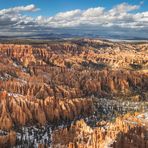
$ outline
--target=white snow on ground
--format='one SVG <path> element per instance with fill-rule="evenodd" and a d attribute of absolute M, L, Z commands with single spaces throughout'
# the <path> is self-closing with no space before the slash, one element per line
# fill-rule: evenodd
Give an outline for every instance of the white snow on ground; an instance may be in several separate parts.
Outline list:
<path fill-rule="evenodd" d="M 10 78 L 13 77 L 9 74 L 5 73 L 4 75 L 6 78 Z"/>
<path fill-rule="evenodd" d="M 6 135 L 8 133 L 6 131 L 0 130 L 0 135 Z"/>
<path fill-rule="evenodd" d="M 145 112 L 137 116 L 138 120 L 139 119 L 143 122 L 143 126 L 144 125 L 148 124 L 148 112 Z M 113 139 L 111 139 L 107 137 L 105 141 L 105 145 L 104 148 L 112 148 L 110 146 L 112 145 L 115 140 Z M 123 120 L 126 122 L 132 124 L 137 124 L 137 122 L 135 122 L 128 120 Z"/>
<path fill-rule="evenodd" d="M 27 84 L 27 81 L 19 78 L 17 80 L 24 84 Z"/>
<path fill-rule="evenodd" d="M 145 120 L 148 120 L 148 112 L 147 112 L 143 115 L 145 116 Z"/>
<path fill-rule="evenodd" d="M 129 120 L 125 120 L 123 121 L 131 124 L 137 124 L 139 123 L 135 122 Z"/>
<path fill-rule="evenodd" d="M 2 77 L 1 75 L 0 78 L 1 80 L 8 79 L 12 77 L 10 74 L 4 73 Z"/>
<path fill-rule="evenodd" d="M 18 65 L 17 65 L 14 61 L 13 66 L 18 67 L 20 66 Z"/>
<path fill-rule="evenodd" d="M 34 126 L 30 126 L 32 127 L 22 127 L 21 131 L 18 131 L 17 134 L 17 141 L 20 141 L 21 143 L 25 143 L 28 148 L 30 144 L 33 144 L 35 148 L 38 148 L 38 144 L 50 144 L 51 140 L 50 138 L 51 138 L 50 136 L 52 131 L 51 127 L 48 126 L 48 127 L 43 126 L 43 127 L 38 128 Z M 19 145 L 16 147 L 19 148 Z"/>
<path fill-rule="evenodd" d="M 142 119 L 148 120 L 148 112 L 145 112 L 145 113 L 138 115 L 137 118 Z"/>
<path fill-rule="evenodd" d="M 23 79 L 18 78 L 15 80 L 17 80 L 16 84 L 17 83 L 21 86 L 25 86 L 23 85 L 27 84 L 27 81 Z"/>
<path fill-rule="evenodd" d="M 0 76 L 0 79 L 3 80 L 4 80 L 4 77 Z"/>
<path fill-rule="evenodd" d="M 24 97 L 20 94 L 16 93 L 8 93 L 8 96 L 12 96 L 16 98 L 17 97 Z"/>
<path fill-rule="evenodd" d="M 141 120 L 142 121 L 144 126 L 148 126 L 148 112 L 144 112 L 146 113 L 143 113 L 137 116 L 137 118 Z"/>

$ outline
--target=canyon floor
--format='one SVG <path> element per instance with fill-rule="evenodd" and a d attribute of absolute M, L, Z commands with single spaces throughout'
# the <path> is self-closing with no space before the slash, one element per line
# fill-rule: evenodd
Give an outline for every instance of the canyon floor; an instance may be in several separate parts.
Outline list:
<path fill-rule="evenodd" d="M 84 148 L 148 148 L 148 42 L 114 42 L 105 40 L 93 39 L 72 39 L 70 40 L 35 42 L 9 41 L 0 43 L 0 148 L 8 148 L 12 147 L 21 148 Z"/>

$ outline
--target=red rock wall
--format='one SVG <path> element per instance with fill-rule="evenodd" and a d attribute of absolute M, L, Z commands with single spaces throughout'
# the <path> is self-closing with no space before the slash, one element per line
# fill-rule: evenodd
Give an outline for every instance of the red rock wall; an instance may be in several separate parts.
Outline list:
<path fill-rule="evenodd" d="M 120 117 L 116 119 L 115 123 L 107 123 L 107 121 L 103 127 L 98 127 L 94 128 L 94 129 L 90 127 L 82 120 L 78 121 L 73 125 L 69 128 L 60 129 L 53 132 L 52 138 L 53 140 L 52 147 L 54 148 L 57 146 L 72 148 L 102 148 L 107 147 L 120 148 L 118 147 L 127 148 L 137 148 L 135 147 L 145 148 L 148 146 L 147 137 L 147 128 L 143 126 L 141 120 L 140 120 L 131 115 L 128 114 L 123 117 Z"/>
<path fill-rule="evenodd" d="M 82 98 L 76 99 L 78 98 L 72 99 L 56 99 L 49 97 L 45 98 L 44 100 L 34 99 L 29 98 L 22 96 L 8 96 L 8 95 L 5 91 L 0 94 L 0 129 L 6 129 L 4 130 L 11 129 L 14 125 L 18 125 L 22 126 L 28 124 L 35 124 L 39 123 L 39 124 L 43 125 L 48 121 L 54 122 L 62 120 L 71 120 L 80 115 L 88 115 L 92 113 L 93 109 L 92 100 L 90 99 L 80 99 Z"/>
<path fill-rule="evenodd" d="M 16 143 L 16 133 L 13 131 L 9 131 L 11 132 L 6 135 L 0 136 L 0 147 L 2 148 L 6 148 L 14 146 Z"/>

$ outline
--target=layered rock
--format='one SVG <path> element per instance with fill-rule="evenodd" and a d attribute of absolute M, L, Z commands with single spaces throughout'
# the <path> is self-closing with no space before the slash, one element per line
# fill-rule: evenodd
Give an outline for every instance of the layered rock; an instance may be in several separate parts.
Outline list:
<path fill-rule="evenodd" d="M 98 64 L 103 63 L 114 68 L 129 68 L 133 64 L 140 65 L 144 67 L 147 67 L 148 59 L 146 51 L 148 49 L 148 45 L 147 43 L 143 44 L 117 43 L 110 42 L 97 40 L 92 40 L 86 39 L 84 40 L 80 40 L 68 42 L 58 43 L 39 46 L 24 45 L 6 44 L 0 44 L 0 52 L 10 57 L 14 60 L 20 63 L 22 63 L 22 65 L 30 65 L 35 64 L 39 65 L 48 64 L 57 66 L 62 67 L 67 67 L 67 62 L 68 62 L 70 66 L 75 65 L 79 65 L 79 67 L 81 67 L 83 62 L 87 63 L 87 66 L 91 67 L 93 67 L 92 64 L 88 65 L 91 61 L 94 65 L 101 66 Z"/>
<path fill-rule="evenodd" d="M 16 143 L 16 133 L 14 131 L 10 131 L 7 135 L 0 135 L 0 147 L 2 148 L 6 148 L 14 146 Z"/>
<path fill-rule="evenodd" d="M 148 48 L 148 44 L 134 44 L 116 43 L 105 41 L 85 39 L 84 40 L 72 41 L 67 41 L 59 43 L 50 44 L 39 46 L 26 45 L 6 44 L 0 44 L 0 64 L 1 68 L 0 71 L 0 84 L 2 89 L 8 90 L 15 93 L 20 93 L 23 95 L 30 95 L 36 96 L 40 98 L 44 98 L 48 96 L 53 96 L 57 98 L 74 98 L 88 96 L 92 95 L 104 97 L 108 96 L 112 94 L 118 94 L 139 95 L 145 98 L 143 94 L 140 94 L 141 90 L 146 91 L 147 82 L 148 74 L 146 70 L 148 61 L 148 57 L 146 53 L 146 49 Z M 23 85 L 24 81 L 27 83 Z"/>
<path fill-rule="evenodd" d="M 59 123 L 66 123 L 70 124 L 70 121 L 87 116 L 94 115 L 94 103 L 98 103 L 95 115 L 99 109 L 103 114 L 107 111 L 102 107 L 104 102 L 100 104 L 96 100 L 100 98 L 113 99 L 117 100 L 126 99 L 134 101 L 147 101 L 148 96 L 147 92 L 148 78 L 148 74 L 147 70 L 148 64 L 148 57 L 147 55 L 148 43 L 117 43 L 101 40 L 81 39 L 79 40 L 75 40 L 35 45 L 4 44 L 0 44 L 0 125 L 0 129 L 9 132 L 1 137 L 7 145 L 6 146 L 14 145 L 14 140 L 10 140 L 9 131 L 14 128 L 18 133 L 17 127 L 19 127 L 19 133 L 22 126 L 45 125 Z M 68 147 L 105 147 L 105 143 L 112 143 L 114 147 L 119 147 L 119 145 L 124 145 L 124 147 L 133 146 L 133 140 L 139 147 L 138 142 L 145 143 L 138 135 L 146 132 L 138 122 L 137 126 L 130 125 L 126 122 L 126 119 L 120 118 L 113 124 L 109 123 L 98 123 L 99 126 L 105 125 L 110 128 L 102 128 L 98 127 L 94 129 L 90 127 L 82 120 L 73 125 L 69 128 L 59 130 L 53 133 L 53 146 Z M 46 136 L 42 139 L 47 140 L 44 145 L 41 141 L 39 147 L 47 146 L 51 141 Z M 108 110 L 111 108 L 113 114 L 117 108 L 116 104 L 113 106 L 108 105 Z M 19 141 L 25 140 L 28 135 L 18 136 L 22 137 Z M 138 136 L 136 138 L 134 132 L 136 132 Z M 33 130 L 32 129 L 30 136 L 31 138 Z M 32 140 L 35 144 L 36 139 Z M 36 136 L 38 140 L 41 137 Z M 121 110 L 120 106 L 117 110 Z M 129 145 L 125 145 L 127 141 Z M 93 117 L 97 120 L 98 118 Z"/>
<path fill-rule="evenodd" d="M 25 80 L 13 78 L 13 80 L 9 80 L 12 77 L 11 75 L 8 81 L 0 81 L 0 86 L 4 89 L 9 91 L 9 92 L 22 94 L 23 95 L 27 95 L 34 96 L 38 98 L 43 99 L 49 96 L 57 98 L 72 98 L 87 97 L 92 95 L 104 97 L 112 95 L 125 95 L 123 94 L 130 95 L 141 95 L 142 92 L 146 92 L 147 88 L 147 81 L 148 77 L 147 73 L 134 72 L 130 71 L 119 71 L 121 70 L 115 71 L 107 70 L 99 71 L 95 71 L 91 72 L 87 71 L 77 72 L 73 70 L 72 71 L 68 70 L 62 70 L 58 68 L 56 69 L 48 69 L 47 67 L 47 73 L 41 77 L 40 75 L 36 77 L 34 75 L 33 77 L 25 76 L 24 77 Z"/>
<path fill-rule="evenodd" d="M 95 128 L 94 129 L 90 127 L 82 120 L 78 121 L 69 128 L 59 129 L 53 132 L 52 139 L 53 139 L 52 146 L 54 148 L 66 148 L 64 147 L 73 148 L 78 148 L 82 147 L 89 148 L 101 148 L 110 147 L 117 148 L 122 146 L 123 148 L 132 147 L 139 147 L 144 148 L 148 146 L 147 135 L 147 127 L 143 126 L 144 122 L 146 125 L 148 122 L 146 122 L 140 119 L 135 116 L 128 114 L 126 114 L 126 115 L 122 117 L 118 117 L 114 123 L 105 122 L 101 122 L 97 125 L 100 126 Z"/>
<path fill-rule="evenodd" d="M 36 98 L 25 97 L 21 95 L 17 94 L 7 94 L 6 91 L 3 91 L 0 96 L 0 129 L 7 130 L 8 130 L 17 125 L 20 126 L 36 124 L 44 125 L 49 121 L 51 122 L 55 122 L 63 120 L 71 120 L 78 117 L 79 116 L 88 115 L 92 113 L 93 111 L 93 107 L 92 100 L 90 99 L 83 99 L 79 98 L 71 99 L 56 99 L 49 97 L 48 97 L 43 100 L 35 99 Z"/>

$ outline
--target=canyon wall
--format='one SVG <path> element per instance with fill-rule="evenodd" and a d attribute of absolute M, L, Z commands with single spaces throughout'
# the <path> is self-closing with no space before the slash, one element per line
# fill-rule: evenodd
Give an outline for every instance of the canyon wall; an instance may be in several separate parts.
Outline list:
<path fill-rule="evenodd" d="M 96 110 L 101 110 L 103 115 L 106 111 L 103 107 L 104 102 L 100 105 L 96 105 L 99 101 L 100 98 L 105 100 L 112 101 L 110 100 L 122 101 L 126 100 L 136 102 L 148 101 L 148 70 L 147 72 L 148 64 L 148 43 L 117 43 L 108 41 L 88 39 L 79 39 L 77 40 L 73 40 L 57 42 L 57 41 L 51 43 L 34 45 L 6 44 L 0 44 L 0 131 L 0 147 L 7 147 L 19 144 L 18 139 L 22 142 L 23 137 L 27 138 L 28 134 L 24 136 L 18 136 L 21 129 L 34 126 L 44 127 L 48 125 L 56 125 L 60 123 L 67 124 L 68 128 L 58 129 L 53 131 L 52 140 L 52 146 L 61 148 L 66 146 L 70 148 L 81 147 L 95 148 L 104 147 L 107 143 L 115 148 L 121 145 L 124 147 L 138 147 L 141 142 L 143 147 L 148 145 L 143 137 L 143 134 L 145 138 L 145 129 L 137 119 L 133 118 L 132 120 L 138 121 L 138 125 L 128 124 L 126 117 L 117 118 L 116 123 L 105 122 L 103 127 L 97 127 L 93 128 L 82 120 L 78 121 L 70 126 L 69 124 L 77 119 L 93 117 L 97 120 L 94 116 L 98 116 Z M 48 140 L 44 146 L 44 142 L 39 142 L 39 147 L 44 147 L 45 145 L 50 143 L 50 139 L 47 135 L 48 130 L 47 129 L 44 139 Z M 112 108 L 112 113 L 116 114 L 113 108 L 117 108 L 115 103 L 114 107 L 109 105 L 108 108 Z M 34 143 L 37 141 L 34 138 Z M 98 123 L 99 125 L 103 123 Z"/>
<path fill-rule="evenodd" d="M 147 126 L 143 126 L 143 124 L 147 124 L 148 122 L 143 121 L 143 120 L 139 119 L 134 115 L 127 114 L 123 116 L 116 118 L 115 122 L 113 123 L 103 121 L 98 123 L 98 127 L 92 128 L 85 123 L 84 120 L 77 121 L 75 124 L 71 125 L 71 127 L 62 129 L 59 129 L 53 132 L 52 139 L 53 139 L 52 146 L 54 148 L 66 148 L 64 147 L 71 148 L 103 148 L 107 147 L 120 148 L 118 147 L 127 148 L 138 148 L 138 147 L 142 148 L 146 148 L 148 145 L 147 136 L 148 128 Z"/>
<path fill-rule="evenodd" d="M 0 85 L 2 89 L 8 90 L 15 93 L 19 93 L 23 95 L 32 95 L 42 99 L 48 96 L 59 98 L 72 98 L 85 97 L 89 96 L 94 95 L 98 97 L 103 97 L 115 95 L 140 95 L 144 99 L 148 98 L 145 93 L 147 89 L 148 76 L 147 69 L 148 57 L 146 53 L 148 46 L 147 44 L 123 44 L 89 40 L 85 40 L 75 41 L 68 43 L 68 42 L 37 46 L 26 45 L 4 44 L 0 44 L 0 67 L 1 65 L 0 74 Z"/>
<path fill-rule="evenodd" d="M 19 95 L 15 94 L 15 96 L 11 94 L 7 94 L 7 93 L 8 92 L 4 91 L 0 94 L 0 102 L 1 106 L 0 107 L 0 129 L 10 130 L 15 125 L 21 126 L 28 125 L 39 124 L 44 125 L 48 122 L 59 122 L 62 120 L 72 120 L 80 115 L 83 116 L 91 114 L 92 111 L 93 113 L 93 107 L 92 100 L 90 99 L 77 98 L 73 99 L 57 99 L 49 97 L 45 98 L 44 100 L 34 99 L 29 98 Z"/>
<path fill-rule="evenodd" d="M 10 133 L 2 135 L 0 135 L 0 147 L 2 148 L 6 148 L 10 147 L 15 146 L 16 142 L 16 135 L 15 131 L 10 131 Z"/>

